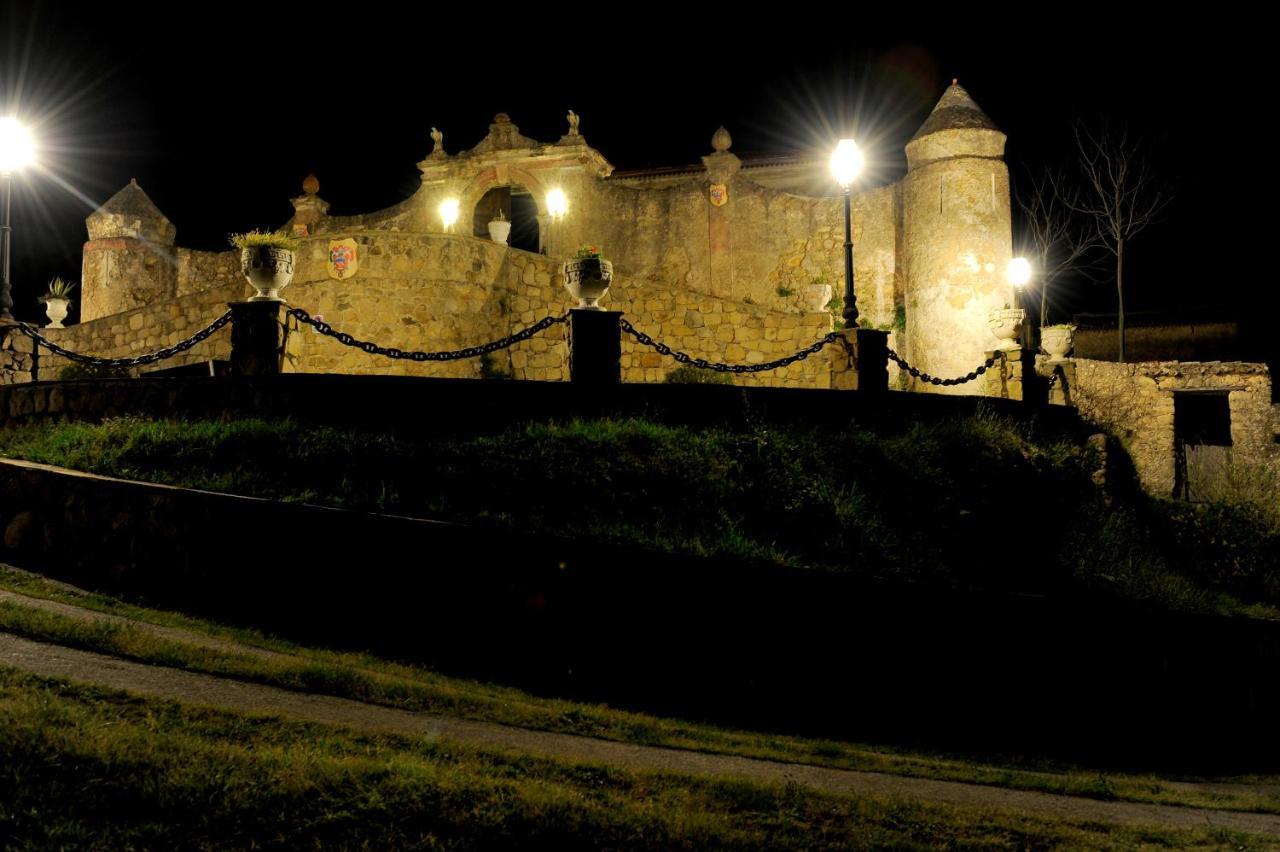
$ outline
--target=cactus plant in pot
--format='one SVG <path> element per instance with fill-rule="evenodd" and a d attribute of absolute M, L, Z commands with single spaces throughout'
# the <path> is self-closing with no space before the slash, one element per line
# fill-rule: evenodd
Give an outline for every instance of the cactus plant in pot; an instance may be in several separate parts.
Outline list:
<path fill-rule="evenodd" d="M 59 277 L 55 277 L 49 282 L 47 292 L 39 298 L 44 304 L 49 321 L 48 328 L 65 328 L 63 321 L 66 317 L 71 303 L 70 293 L 78 286 L 75 282 L 69 282 Z"/>
<path fill-rule="evenodd" d="M 252 231 L 230 236 L 230 243 L 241 251 L 241 270 L 256 292 L 249 301 L 280 300 L 279 291 L 290 283 L 294 273 L 295 255 L 300 243 L 292 234 L 281 232 Z"/>
<path fill-rule="evenodd" d="M 587 245 L 581 248 L 564 265 L 564 280 L 566 288 L 574 298 L 579 299 L 578 310 L 604 310 L 598 303 L 610 287 L 613 273 L 611 262 L 602 258 L 599 247 Z"/>

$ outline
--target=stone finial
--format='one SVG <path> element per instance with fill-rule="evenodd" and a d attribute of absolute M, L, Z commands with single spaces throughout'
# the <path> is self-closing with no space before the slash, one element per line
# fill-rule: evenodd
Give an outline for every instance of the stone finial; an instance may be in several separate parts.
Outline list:
<path fill-rule="evenodd" d="M 728 130 L 721 125 L 712 136 L 713 153 L 702 158 L 708 173 L 708 177 L 711 184 L 727 184 L 741 168 L 741 160 L 728 150 L 733 142 Z"/>
<path fill-rule="evenodd" d="M 579 130 L 580 116 L 572 110 L 569 110 L 566 117 L 568 124 L 568 132 L 559 139 L 557 145 L 585 145 L 585 140 Z"/>
<path fill-rule="evenodd" d="M 433 126 L 431 129 L 430 135 L 433 142 L 433 146 L 429 156 L 438 159 L 448 156 L 445 151 L 443 142 L 444 136 L 443 132 Z"/>
<path fill-rule="evenodd" d="M 329 204 L 318 196 L 320 185 L 319 181 L 314 173 L 309 173 L 302 183 L 303 195 L 290 200 L 296 212 L 291 222 L 296 226 L 300 225 L 305 226 L 303 233 L 309 231 L 319 219 L 327 214 Z"/>

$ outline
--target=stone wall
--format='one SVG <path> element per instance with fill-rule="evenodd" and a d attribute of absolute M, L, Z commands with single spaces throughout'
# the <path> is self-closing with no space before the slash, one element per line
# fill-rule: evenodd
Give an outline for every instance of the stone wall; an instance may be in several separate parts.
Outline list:
<path fill-rule="evenodd" d="M 525 138 L 506 114 L 497 115 L 478 145 L 450 154 L 437 133 L 433 150 L 418 166 L 423 178 L 417 192 L 390 208 L 354 216 L 330 217 L 316 177 L 306 179 L 288 227 L 305 238 L 297 276 L 286 298 L 358 337 L 403 350 L 459 348 L 497 338 L 568 306 L 557 280 L 560 262 L 583 244 L 597 245 L 613 263 L 618 283 L 606 304 L 666 344 L 712 360 L 751 364 L 787 355 L 828 331 L 844 297 L 843 200 L 823 164 L 793 159 L 773 164 L 746 163 L 732 152 L 729 132 L 717 130 L 701 166 L 621 175 L 577 130 L 576 117 L 558 142 Z M 852 198 L 856 293 L 862 326 L 895 331 L 890 344 L 922 369 L 944 377 L 967 373 L 996 341 L 987 328 L 988 313 L 1011 298 L 1004 271 L 1011 251 L 1008 174 L 1002 159 L 1004 137 L 958 85 L 952 85 L 907 149 L 910 171 L 904 180 L 879 186 L 862 184 Z M 170 302 L 238 288 L 235 252 L 205 253 L 173 248 L 175 229 L 136 184 L 130 184 L 87 219 L 91 240 L 85 250 L 85 321 L 144 309 L 155 313 L 155 319 L 128 317 L 125 331 L 157 330 L 134 348 L 171 336 Z M 349 352 L 308 332 L 291 337 L 290 369 L 470 376 L 480 374 L 481 362 L 395 363 Z M 542 255 L 520 252 L 470 236 L 476 207 L 496 188 L 527 192 L 535 207 Z M 483 366 L 524 378 L 565 378 L 564 337 L 558 327 Z M 324 265 L 329 241 L 348 237 L 359 244 L 359 270 L 341 282 L 329 277 Z M 656 353 L 636 351 L 624 346 L 624 377 L 630 381 L 660 381 L 669 367 Z M 783 373 L 741 378 L 744 382 L 826 387 L 831 378 L 812 361 Z M 120 345 L 117 323 L 82 333 L 86 343 Z M 565 191 L 568 213 L 554 220 L 545 206 L 552 188 Z M 459 220 L 451 227 L 441 220 L 440 204 L 456 200 Z"/>
<path fill-rule="evenodd" d="M 196 291 L 158 303 L 138 307 L 60 329 L 46 328 L 40 332 L 51 341 L 73 351 L 106 358 L 125 358 L 147 353 L 175 344 L 203 328 L 227 310 L 227 302 L 244 298 L 247 285 L 242 279 L 222 286 Z M 142 372 L 230 358 L 230 337 L 228 329 L 223 329 L 210 338 L 179 354 L 156 364 L 140 368 Z M 56 379 L 71 362 L 42 348 L 39 353 L 36 378 L 44 380 Z"/>
<path fill-rule="evenodd" d="M 1082 416 L 1100 425 L 1117 437 L 1128 451 L 1140 481 L 1148 492 L 1161 497 L 1173 496 L 1176 484 L 1174 410 L 1174 393 L 1193 391 L 1226 391 L 1231 413 L 1232 460 L 1247 464 L 1280 465 L 1275 437 L 1278 417 L 1271 403 L 1271 379 L 1265 364 L 1242 362 L 1165 362 L 1119 363 L 1082 359 L 1066 362 L 1069 400 Z M 1048 376 L 1052 366 L 1042 359 L 1037 370 Z"/>
<path fill-rule="evenodd" d="M 299 253 L 295 281 L 284 293 L 288 300 L 354 337 L 404 349 L 433 351 L 459 349 L 507 336 L 549 315 L 562 315 L 573 303 L 561 283 L 560 264 L 542 255 L 505 248 L 486 240 L 460 236 L 378 232 L 350 233 L 361 249 L 359 276 L 342 282 L 329 278 L 324 268 L 328 236 L 307 239 Z M 677 349 L 711 360 L 733 363 L 758 363 L 789 355 L 832 330 L 829 312 L 782 312 L 744 302 L 709 296 L 619 273 L 603 303 L 609 310 L 620 310 L 641 330 Z M 555 326 L 534 338 L 493 354 L 485 361 L 418 362 L 373 356 L 302 327 L 290 333 L 287 349 L 287 371 L 471 377 L 497 373 L 520 379 L 565 380 L 569 376 L 563 326 Z M 827 387 L 830 370 L 819 357 L 777 371 L 735 377 L 738 384 Z M 660 381 L 679 364 L 627 338 L 623 339 L 622 372 L 624 381 Z"/>
<path fill-rule="evenodd" d="M 234 250 L 212 252 L 178 248 L 176 252 L 177 264 L 175 295 L 181 297 L 212 289 L 229 292 L 243 291 L 247 295 L 250 291 L 241 272 L 239 252 Z"/>

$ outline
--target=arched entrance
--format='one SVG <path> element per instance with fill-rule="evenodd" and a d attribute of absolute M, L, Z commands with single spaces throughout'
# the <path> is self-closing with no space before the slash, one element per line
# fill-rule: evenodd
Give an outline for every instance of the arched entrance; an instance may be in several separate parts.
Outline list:
<path fill-rule="evenodd" d="M 537 203 L 532 193 L 521 185 L 492 186 L 475 205 L 473 219 L 473 235 L 480 238 L 489 239 L 489 222 L 500 215 L 512 223 L 508 244 L 513 248 L 537 253 L 541 250 Z"/>

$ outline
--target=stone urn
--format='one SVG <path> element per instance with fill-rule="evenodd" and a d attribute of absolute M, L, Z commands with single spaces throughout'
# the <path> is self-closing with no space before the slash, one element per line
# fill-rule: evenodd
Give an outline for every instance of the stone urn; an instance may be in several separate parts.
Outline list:
<path fill-rule="evenodd" d="M 564 264 L 564 281 L 566 289 L 579 302 L 578 308 L 584 310 L 603 310 L 598 302 L 610 288 L 613 273 L 611 262 L 597 256 L 571 259 Z"/>
<path fill-rule="evenodd" d="M 289 284 L 294 274 L 295 253 L 290 250 L 268 246 L 254 246 L 241 249 L 241 267 L 243 273 L 256 292 L 248 301 L 280 301 L 279 291 Z"/>
<path fill-rule="evenodd" d="M 1052 361 L 1063 361 L 1071 351 L 1073 345 L 1076 326 L 1070 324 L 1049 326 L 1041 328 L 1041 346 Z"/>
<path fill-rule="evenodd" d="M 827 305 L 831 302 L 834 292 L 832 285 L 828 284 L 808 284 L 800 286 L 800 293 L 803 305 L 806 311 L 815 313 L 827 311 Z"/>
<path fill-rule="evenodd" d="M 491 220 L 488 224 L 488 229 L 491 240 L 496 243 L 503 245 L 508 245 L 508 241 L 511 229 L 511 222 L 504 217 L 500 211 L 498 218 Z"/>
<path fill-rule="evenodd" d="M 999 310 L 993 311 L 988 320 L 988 325 L 998 342 L 996 349 L 1004 350 L 1021 348 L 1020 334 L 1025 315 L 1025 309 L 1017 309 L 1006 308 Z"/>
<path fill-rule="evenodd" d="M 57 297 L 45 297 L 45 307 L 46 313 L 50 321 L 46 327 L 51 328 L 65 328 L 63 321 L 67 316 L 70 303 L 70 299 Z"/>

